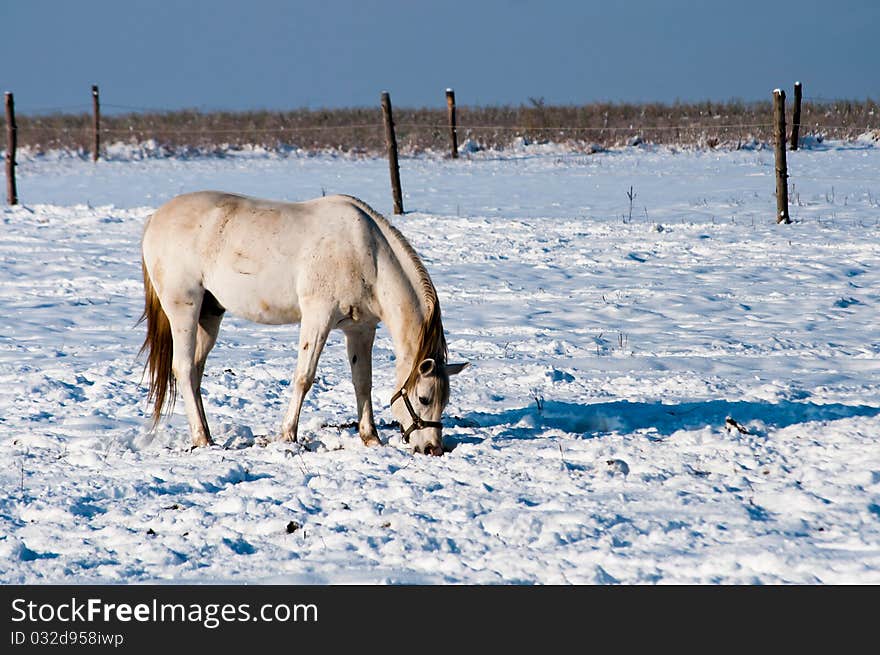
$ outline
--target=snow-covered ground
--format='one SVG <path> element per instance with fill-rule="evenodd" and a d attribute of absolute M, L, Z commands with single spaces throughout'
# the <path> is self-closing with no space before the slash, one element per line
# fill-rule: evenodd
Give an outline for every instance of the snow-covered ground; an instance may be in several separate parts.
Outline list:
<path fill-rule="evenodd" d="M 113 159 L 96 164 L 70 157 L 23 157 L 18 171 L 22 207 L 0 209 L 0 578 L 1 582 L 498 583 L 880 583 L 880 148 L 862 142 L 822 144 L 789 155 L 794 225 L 776 226 L 772 150 L 724 152 L 634 148 L 583 156 L 539 146 L 451 161 L 428 157 L 401 161 L 407 215 L 393 218 L 423 256 L 439 291 L 452 359 L 473 363 L 453 384 L 442 458 L 412 455 L 391 427 L 380 430 L 387 447 L 366 449 L 352 427 L 354 398 L 340 334 L 326 347 L 300 426 L 309 448 L 255 440 L 276 434 L 289 396 L 298 327 L 263 327 L 227 316 L 203 383 L 206 407 L 218 446 L 191 452 L 181 404 L 156 435 L 149 435 L 139 347 L 143 338 L 139 238 L 144 218 L 163 201 L 181 192 L 213 188 L 293 201 L 336 192 L 355 194 L 391 217 L 385 160 L 242 153 L 224 157 L 137 159 L 116 148 Z M 390 338 L 380 329 L 374 353 L 374 402 L 380 422 L 392 420 L 387 404 L 393 388 Z"/>

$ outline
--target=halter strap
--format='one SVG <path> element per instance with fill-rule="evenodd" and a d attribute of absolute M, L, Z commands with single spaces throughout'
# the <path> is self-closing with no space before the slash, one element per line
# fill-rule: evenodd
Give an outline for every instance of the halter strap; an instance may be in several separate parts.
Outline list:
<path fill-rule="evenodd" d="M 421 418 L 415 411 L 407 395 L 405 387 L 401 387 L 391 398 L 389 405 L 392 405 L 398 398 L 402 398 L 412 420 L 410 426 L 405 429 L 401 423 L 402 438 L 405 443 L 409 443 L 409 436 L 413 431 L 431 427 L 442 429 L 443 425 L 441 421 L 427 421 Z"/>

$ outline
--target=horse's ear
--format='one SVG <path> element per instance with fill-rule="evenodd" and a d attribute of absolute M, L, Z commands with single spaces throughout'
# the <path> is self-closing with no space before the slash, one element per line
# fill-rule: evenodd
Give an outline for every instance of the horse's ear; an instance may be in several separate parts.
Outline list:
<path fill-rule="evenodd" d="M 469 366 L 469 362 L 462 362 L 464 363 L 446 364 L 445 369 L 448 376 L 456 375 Z"/>
<path fill-rule="evenodd" d="M 435 368 L 435 360 L 431 358 L 427 358 L 419 364 L 419 374 L 422 376 L 427 376 L 434 372 Z"/>

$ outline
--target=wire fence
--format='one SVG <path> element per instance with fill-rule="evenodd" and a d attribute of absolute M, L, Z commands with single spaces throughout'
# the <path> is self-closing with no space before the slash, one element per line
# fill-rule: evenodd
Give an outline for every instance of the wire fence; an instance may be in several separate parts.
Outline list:
<path fill-rule="evenodd" d="M 531 105 L 491 107 L 458 107 L 457 137 L 464 151 L 501 150 L 522 143 L 559 143 L 575 153 L 641 142 L 700 147 L 741 147 L 748 144 L 773 142 L 772 103 L 749 103 L 635 104 L 597 103 L 580 106 L 550 106 L 533 100 Z M 376 155 L 386 149 L 380 108 L 238 112 L 165 109 L 101 102 L 102 110 L 116 110 L 101 116 L 101 143 L 151 144 L 155 148 L 171 152 L 192 149 L 234 148 L 252 146 L 273 150 L 338 151 Z M 52 107 L 19 107 L 17 120 L 19 146 L 38 151 L 60 149 L 88 151 L 94 139 L 91 104 Z M 877 102 L 807 97 L 802 106 L 800 135 L 848 140 L 880 127 L 880 107 Z M 449 126 L 445 109 L 402 109 L 395 109 L 395 127 L 401 154 L 412 155 L 427 151 L 449 151 Z"/>

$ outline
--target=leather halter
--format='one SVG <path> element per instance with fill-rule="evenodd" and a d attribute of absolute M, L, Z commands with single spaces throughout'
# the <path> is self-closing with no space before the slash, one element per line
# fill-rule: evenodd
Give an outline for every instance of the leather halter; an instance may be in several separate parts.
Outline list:
<path fill-rule="evenodd" d="M 391 399 L 389 405 L 392 405 L 398 398 L 402 398 L 406 408 L 411 416 L 412 422 L 405 430 L 401 423 L 402 438 L 405 443 L 409 443 L 409 436 L 414 431 L 430 427 L 442 429 L 443 425 L 441 421 L 427 421 L 421 418 L 415 411 L 407 395 L 405 387 L 400 388 Z"/>

